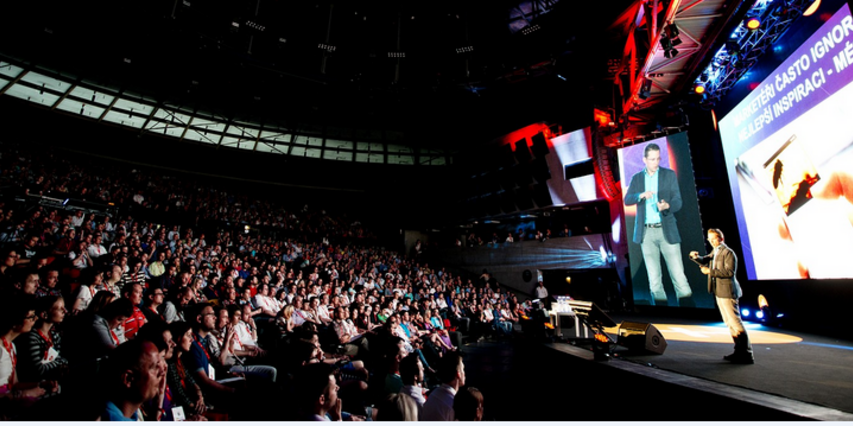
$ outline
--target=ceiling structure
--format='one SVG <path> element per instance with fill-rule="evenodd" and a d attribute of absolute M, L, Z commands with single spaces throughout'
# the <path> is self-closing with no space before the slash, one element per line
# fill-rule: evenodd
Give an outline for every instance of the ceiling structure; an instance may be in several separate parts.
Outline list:
<path fill-rule="evenodd" d="M 48 0 L 41 2 L 18 2 L 3 7 L 15 18 L 0 28 L 3 94 L 26 93 L 28 98 L 51 95 L 44 106 L 88 117 L 126 116 L 138 130 L 194 141 L 268 152 L 341 160 L 403 164 L 450 164 L 453 153 L 473 147 L 534 122 L 558 123 L 568 130 L 592 124 L 592 106 L 609 113 L 621 132 L 643 133 L 667 117 L 706 62 L 718 36 L 738 22 L 746 7 L 736 0 L 612 0 L 605 7 L 594 2 L 548 0 L 403 2 L 397 6 L 368 2 L 250 0 L 204 1 L 195 0 L 95 1 L 84 5 Z M 665 57 L 660 41 L 667 27 L 678 27 L 681 43 L 674 58 Z"/>

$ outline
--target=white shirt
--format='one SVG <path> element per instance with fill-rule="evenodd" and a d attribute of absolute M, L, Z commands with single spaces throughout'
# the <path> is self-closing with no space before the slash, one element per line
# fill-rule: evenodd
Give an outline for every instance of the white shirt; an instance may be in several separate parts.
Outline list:
<path fill-rule="evenodd" d="M 242 321 L 234 328 L 237 338 L 243 347 L 248 346 L 256 346 L 257 344 L 254 340 L 251 332 L 247 323 Z"/>
<path fill-rule="evenodd" d="M 8 384 L 11 377 L 13 371 L 12 358 L 3 345 L 0 345 L 0 386 L 4 386 Z M 13 353 L 17 352 L 16 351 L 15 344 L 11 342 Z"/>
<path fill-rule="evenodd" d="M 401 389 L 400 393 L 408 395 L 414 399 L 419 409 L 422 409 L 426 400 L 423 394 L 424 389 L 420 386 L 416 385 L 404 385 Z"/>
<path fill-rule="evenodd" d="M 102 245 L 98 245 L 93 243 L 93 244 L 89 245 L 88 250 L 88 252 L 91 258 L 96 259 L 100 256 L 106 254 L 106 250 Z"/>
<path fill-rule="evenodd" d="M 93 299 L 93 289 L 86 285 L 81 285 L 78 290 L 78 294 L 76 299 L 82 300 L 79 306 L 80 311 L 86 310 L 88 306 Z"/>
<path fill-rule="evenodd" d="M 446 384 L 443 384 L 432 392 L 420 411 L 419 421 L 455 421 L 455 414 L 453 408 L 453 403 L 456 392 L 454 388 Z"/>

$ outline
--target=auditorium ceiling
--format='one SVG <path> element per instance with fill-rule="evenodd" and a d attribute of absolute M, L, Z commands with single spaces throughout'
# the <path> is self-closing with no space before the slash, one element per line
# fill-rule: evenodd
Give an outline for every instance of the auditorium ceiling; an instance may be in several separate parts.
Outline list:
<path fill-rule="evenodd" d="M 746 8 L 736 0 L 608 0 L 604 2 L 503 0 L 372 2 L 245 0 L 140 0 L 75 2 L 47 0 L 4 5 L 6 19 L 0 30 L 0 94 L 25 99 L 59 111 L 186 140 L 268 152 L 338 160 L 403 164 L 449 165 L 452 153 L 479 145 L 508 132 L 536 122 L 556 123 L 569 130 L 591 124 L 593 106 L 608 113 L 613 121 L 638 128 L 651 124 L 682 97 L 720 43 L 718 37 L 737 23 Z M 679 53 L 670 58 L 659 40 L 674 23 L 680 31 Z"/>

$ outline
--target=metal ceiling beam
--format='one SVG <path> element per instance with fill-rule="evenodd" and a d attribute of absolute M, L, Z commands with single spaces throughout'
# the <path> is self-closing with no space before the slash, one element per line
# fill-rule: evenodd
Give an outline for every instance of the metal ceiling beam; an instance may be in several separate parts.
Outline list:
<path fill-rule="evenodd" d="M 640 90 L 642 89 L 642 81 L 646 74 L 648 74 L 653 64 L 655 56 L 658 50 L 658 46 L 664 25 L 672 22 L 680 5 L 681 0 L 672 0 L 669 4 L 665 14 L 663 22 L 655 25 L 654 30 L 656 33 L 650 46 L 642 66 L 637 74 L 632 74 L 632 79 L 630 95 L 625 101 L 623 107 L 623 111 L 632 111 L 638 102 Z"/>
<path fill-rule="evenodd" d="M 29 73 L 29 70 L 24 69 L 22 72 L 0 90 L 0 96 L 4 95 L 8 90 L 19 82 L 25 75 Z"/>

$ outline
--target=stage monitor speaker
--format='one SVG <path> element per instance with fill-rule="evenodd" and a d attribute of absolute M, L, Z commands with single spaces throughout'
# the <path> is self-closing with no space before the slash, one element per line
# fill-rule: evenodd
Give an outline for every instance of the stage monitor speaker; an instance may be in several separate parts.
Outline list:
<path fill-rule="evenodd" d="M 617 344 L 625 347 L 632 351 L 645 351 L 657 354 L 663 354 L 667 346 L 665 338 L 653 324 L 645 323 L 623 321 L 618 328 L 618 333 Z"/>

